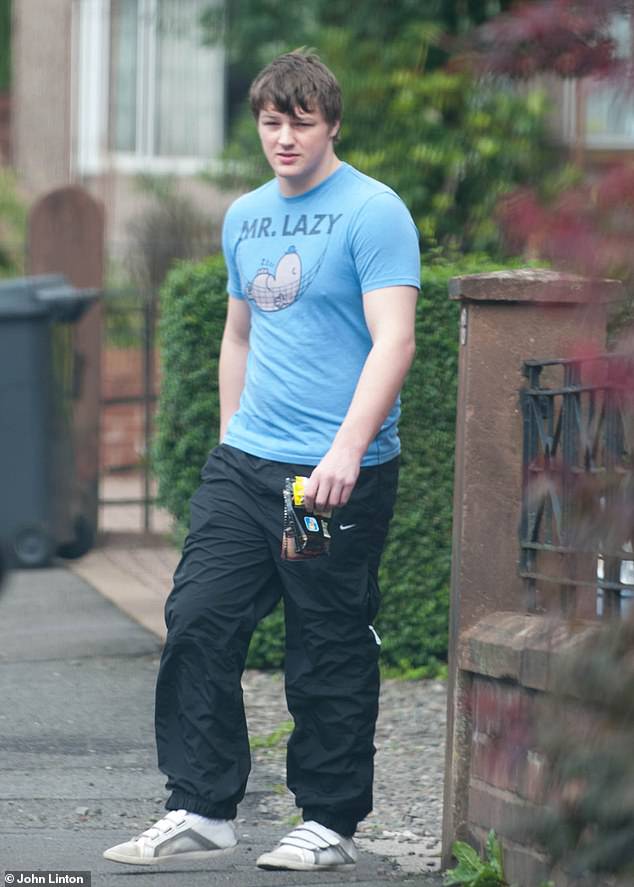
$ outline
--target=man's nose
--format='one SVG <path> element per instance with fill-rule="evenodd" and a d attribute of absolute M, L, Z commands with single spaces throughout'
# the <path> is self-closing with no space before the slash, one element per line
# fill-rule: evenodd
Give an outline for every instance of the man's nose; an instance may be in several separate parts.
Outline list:
<path fill-rule="evenodd" d="M 294 141 L 294 132 L 292 127 L 289 123 L 285 123 L 280 127 L 279 136 L 279 140 L 281 144 L 286 145 L 292 144 Z"/>

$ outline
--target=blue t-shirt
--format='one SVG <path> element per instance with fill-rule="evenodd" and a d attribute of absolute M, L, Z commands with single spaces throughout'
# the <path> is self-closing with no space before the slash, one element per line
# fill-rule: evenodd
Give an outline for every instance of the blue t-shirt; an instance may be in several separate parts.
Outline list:
<path fill-rule="evenodd" d="M 283 197 L 275 179 L 236 200 L 226 214 L 223 229 L 223 249 L 228 270 L 229 296 L 248 300 L 252 313 L 246 378 L 238 409 L 231 419 L 223 442 L 253 455 L 276 461 L 315 465 L 324 457 L 345 417 L 372 342 L 364 316 L 362 295 L 370 291 L 396 285 L 420 286 L 419 236 L 407 208 L 391 189 L 343 163 L 315 188 L 296 197 Z M 384 463 L 400 452 L 397 424 L 401 405 L 397 399 L 362 461 L 363 466 Z"/>

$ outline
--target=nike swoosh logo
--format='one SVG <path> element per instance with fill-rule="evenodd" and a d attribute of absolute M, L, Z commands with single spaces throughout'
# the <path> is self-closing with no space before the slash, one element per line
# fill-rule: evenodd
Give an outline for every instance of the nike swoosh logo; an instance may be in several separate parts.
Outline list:
<path fill-rule="evenodd" d="M 343 531 L 356 527 L 355 523 L 346 525 L 341 524 L 340 523 L 339 528 L 342 532 Z"/>

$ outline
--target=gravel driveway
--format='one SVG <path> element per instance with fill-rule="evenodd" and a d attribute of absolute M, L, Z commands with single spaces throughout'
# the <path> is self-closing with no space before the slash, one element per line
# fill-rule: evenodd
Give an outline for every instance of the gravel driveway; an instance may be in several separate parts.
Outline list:
<path fill-rule="evenodd" d="M 394 860 L 406 871 L 415 872 L 439 870 L 446 712 L 446 684 L 431 680 L 403 681 L 385 678 L 382 685 L 380 710 L 376 739 L 374 810 L 360 826 L 357 835 L 359 845 Z M 266 772 L 274 788 L 274 793 L 263 798 L 257 811 L 264 821 L 274 819 L 286 824 L 294 824 L 298 813 L 293 797 L 285 787 L 285 747 L 290 728 L 290 717 L 284 700 L 283 677 L 279 672 L 251 671 L 246 672 L 243 681 L 246 708 L 252 745 L 253 767 Z"/>

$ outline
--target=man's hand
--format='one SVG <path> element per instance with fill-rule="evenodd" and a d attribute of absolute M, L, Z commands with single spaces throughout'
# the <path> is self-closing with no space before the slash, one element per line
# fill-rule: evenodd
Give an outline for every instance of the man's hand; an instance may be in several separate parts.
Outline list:
<path fill-rule="evenodd" d="M 358 478 L 360 470 L 361 456 L 356 449 L 340 445 L 335 443 L 314 470 L 305 486 L 304 497 L 306 510 L 323 513 L 335 508 L 341 507 L 347 503 Z"/>

